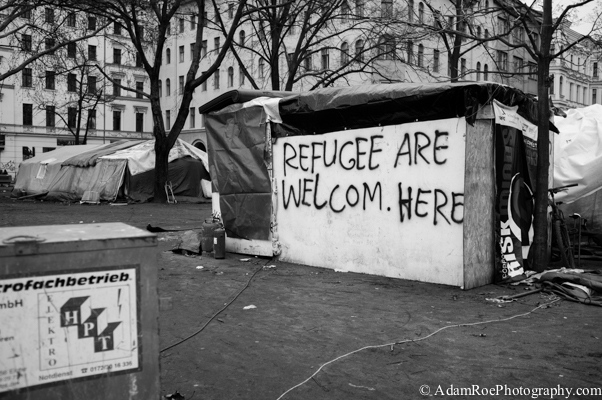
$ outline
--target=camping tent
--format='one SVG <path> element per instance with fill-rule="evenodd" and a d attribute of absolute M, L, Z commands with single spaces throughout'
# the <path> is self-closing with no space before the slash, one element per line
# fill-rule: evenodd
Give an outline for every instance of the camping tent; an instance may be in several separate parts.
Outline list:
<path fill-rule="evenodd" d="M 48 192 L 48 188 L 54 180 L 61 169 L 63 162 L 77 155 L 99 147 L 98 145 L 75 145 L 73 146 L 64 146 L 50 152 L 44 153 L 24 161 L 20 164 L 16 178 L 13 193 L 14 196 L 19 197 L 23 195 L 28 195 L 44 193 Z"/>
<path fill-rule="evenodd" d="M 125 141 L 72 151 L 71 157 L 62 160 L 59 170 L 47 178 L 34 179 L 30 177 L 21 184 L 17 175 L 20 191 L 15 193 L 18 197 L 24 193 L 34 193 L 31 188 L 42 185 L 47 193 L 45 199 L 56 201 L 76 201 L 81 199 L 87 191 L 98 193 L 99 200 L 114 201 L 120 194 L 135 201 L 147 201 L 152 198 L 154 185 L 154 140 L 148 141 Z M 168 177 L 175 195 L 191 197 L 207 197 L 211 195 L 203 191 L 201 180 L 208 180 L 206 153 L 179 139 L 171 150 L 169 156 Z M 53 152 L 48 152 L 46 157 L 53 158 Z"/>
<path fill-rule="evenodd" d="M 537 177 L 533 174 L 537 139 L 537 101 L 513 87 L 486 82 L 452 84 L 400 84 L 326 88 L 265 98 L 227 93 L 201 107 L 199 112 L 208 116 L 206 120 L 214 212 L 220 212 L 227 236 L 226 250 L 249 254 L 276 255 L 285 261 L 342 270 L 453 285 L 470 288 L 521 274 L 532 236 L 532 191 Z"/>

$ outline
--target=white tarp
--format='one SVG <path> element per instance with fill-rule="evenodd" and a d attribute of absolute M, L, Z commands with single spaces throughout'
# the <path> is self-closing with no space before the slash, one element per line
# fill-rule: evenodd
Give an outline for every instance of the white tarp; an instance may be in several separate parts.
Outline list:
<path fill-rule="evenodd" d="M 136 175 L 154 169 L 155 165 L 155 159 L 154 140 L 150 140 L 140 144 L 126 149 L 117 151 L 112 154 L 100 157 L 102 159 L 127 159 L 129 171 L 131 175 Z M 207 171 L 209 171 L 207 153 L 182 140 L 178 139 L 170 151 L 168 161 L 169 162 L 188 156 L 200 160 Z"/>
<path fill-rule="evenodd" d="M 562 186 L 577 183 L 578 187 L 571 187 L 565 192 L 561 192 L 554 196 L 556 200 L 569 203 L 593 193 L 602 188 L 602 105 L 596 104 L 583 108 L 567 110 L 567 118 L 555 117 L 554 122 L 561 133 L 554 139 L 554 187 Z"/>

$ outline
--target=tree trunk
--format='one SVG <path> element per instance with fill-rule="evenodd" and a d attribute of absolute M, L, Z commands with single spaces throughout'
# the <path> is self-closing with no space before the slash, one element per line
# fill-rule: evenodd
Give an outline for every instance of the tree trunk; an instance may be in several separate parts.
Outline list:
<path fill-rule="evenodd" d="M 551 0 L 544 0 L 543 21 L 541 35 L 541 47 L 538 59 L 538 129 L 537 150 L 538 154 L 537 173 L 537 180 L 535 190 L 534 233 L 533 254 L 533 265 L 532 269 L 539 272 L 544 270 L 548 265 L 548 221 L 547 217 L 548 201 L 549 157 L 549 119 L 550 113 L 548 93 L 548 81 L 550 58 L 549 52 L 552 34 Z"/>
<path fill-rule="evenodd" d="M 168 143 L 167 137 L 161 138 L 159 135 L 155 134 L 155 154 L 156 152 L 155 169 L 154 193 L 153 202 L 156 203 L 163 203 L 167 202 L 167 195 L 165 189 L 165 185 L 168 180 L 168 158 L 170 150 Z"/>

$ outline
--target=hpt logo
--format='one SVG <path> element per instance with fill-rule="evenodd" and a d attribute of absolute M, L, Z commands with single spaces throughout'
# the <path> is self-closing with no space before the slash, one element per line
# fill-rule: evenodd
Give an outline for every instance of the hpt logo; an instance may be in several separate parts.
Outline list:
<path fill-rule="evenodd" d="M 74 297 L 69 299 L 60 309 L 60 327 L 77 327 L 78 339 L 90 338 L 94 338 L 94 351 L 95 353 L 113 350 L 116 343 L 121 341 L 116 337 L 121 330 L 116 329 L 120 326 L 121 322 L 108 322 L 108 313 L 105 308 L 92 308 L 89 295 L 84 297 Z"/>

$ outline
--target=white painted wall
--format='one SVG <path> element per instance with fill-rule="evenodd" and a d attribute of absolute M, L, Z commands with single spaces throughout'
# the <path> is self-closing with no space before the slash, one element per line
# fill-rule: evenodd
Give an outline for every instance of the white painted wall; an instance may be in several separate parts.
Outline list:
<path fill-rule="evenodd" d="M 442 120 L 337 132 L 313 136 L 279 138 L 274 146 L 274 174 L 278 192 L 276 209 L 277 231 L 282 250 L 281 260 L 321 267 L 458 286 L 463 286 L 463 207 L 460 203 L 454 209 L 452 193 L 456 193 L 455 202 L 463 203 L 466 123 L 463 118 Z M 406 207 L 400 207 L 400 184 L 403 200 L 408 199 L 408 190 L 412 188 L 411 217 Z M 323 152 L 326 147 L 326 160 L 331 163 L 336 140 L 337 146 L 337 159 L 333 165 L 325 167 Z M 366 186 L 372 194 L 373 200 L 365 191 Z M 418 136 L 418 148 L 414 142 Z"/>

